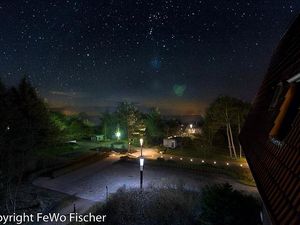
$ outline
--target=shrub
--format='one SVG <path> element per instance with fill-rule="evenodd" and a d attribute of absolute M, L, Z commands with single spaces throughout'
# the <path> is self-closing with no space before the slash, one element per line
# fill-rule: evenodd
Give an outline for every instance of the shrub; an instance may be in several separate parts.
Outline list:
<path fill-rule="evenodd" d="M 260 224 L 260 205 L 257 199 L 250 195 L 246 195 L 241 192 L 234 190 L 231 185 L 227 184 L 223 184 L 221 185 L 207 186 L 203 189 L 202 196 L 202 211 L 201 220 L 207 224 L 216 225 L 214 224 L 223 225 L 255 225 Z"/>
<path fill-rule="evenodd" d="M 103 206 L 99 213 L 107 215 L 107 224 L 116 225 L 142 225 L 140 224 L 149 225 L 163 225 L 167 224 L 178 225 L 190 225 L 195 223 L 195 218 L 198 217 L 196 208 L 200 209 L 200 206 L 196 207 L 199 201 L 197 201 L 199 193 L 169 188 L 152 188 L 142 191 L 139 189 L 131 189 L 121 188 L 109 198 L 108 202 Z"/>
<path fill-rule="evenodd" d="M 208 186 L 204 188 L 202 192 L 190 191 L 186 189 L 183 184 L 173 185 L 168 181 L 160 186 L 150 186 L 142 191 L 139 189 L 127 189 L 124 187 L 120 189 L 115 193 L 111 195 L 106 203 L 96 210 L 96 213 L 107 215 L 107 219 L 105 224 L 112 225 L 179 225 L 242 225 L 256 225 L 260 224 L 259 214 L 260 210 L 259 202 L 253 197 L 232 189 L 232 186 L 228 184 Z"/>

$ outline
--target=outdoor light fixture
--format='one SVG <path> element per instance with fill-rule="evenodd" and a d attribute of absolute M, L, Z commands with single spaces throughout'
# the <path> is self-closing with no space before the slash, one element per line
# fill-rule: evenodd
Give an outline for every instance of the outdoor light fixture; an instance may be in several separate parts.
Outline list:
<path fill-rule="evenodd" d="M 242 163 L 241 165 L 240 163 L 240 167 L 243 167 Z"/>
<path fill-rule="evenodd" d="M 141 170 L 143 170 L 144 162 L 144 158 L 141 157 L 140 160 L 140 164 Z"/>
<path fill-rule="evenodd" d="M 227 161 L 226 165 L 229 166 L 229 163 Z"/>
<path fill-rule="evenodd" d="M 193 162 L 193 159 L 190 159 L 191 162 Z"/>
<path fill-rule="evenodd" d="M 140 187 L 142 190 L 143 186 L 143 169 L 144 165 L 143 150 L 143 138 L 140 138 L 141 153 L 139 161 L 140 161 Z"/>
<path fill-rule="evenodd" d="M 121 132 L 120 133 L 119 128 L 115 134 L 118 140 L 120 140 Z"/>
<path fill-rule="evenodd" d="M 216 161 L 214 161 L 214 164 L 216 164 Z"/>
<path fill-rule="evenodd" d="M 183 160 L 183 158 L 180 158 L 180 160 Z"/>
<path fill-rule="evenodd" d="M 140 146 L 143 146 L 143 138 L 140 138 L 139 142 L 140 140 Z"/>
<path fill-rule="evenodd" d="M 202 160 L 202 164 L 203 163 L 206 161 Z"/>
<path fill-rule="evenodd" d="M 190 124 L 190 128 L 192 129 L 193 128 L 193 124 Z"/>
<path fill-rule="evenodd" d="M 140 164 L 140 189 L 144 188 L 143 187 L 143 172 L 144 162 L 144 158 L 141 156 L 139 160 Z"/>

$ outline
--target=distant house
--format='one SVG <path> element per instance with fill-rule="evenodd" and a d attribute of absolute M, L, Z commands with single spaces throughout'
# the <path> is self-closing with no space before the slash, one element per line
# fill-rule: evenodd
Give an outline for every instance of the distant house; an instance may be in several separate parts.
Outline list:
<path fill-rule="evenodd" d="M 300 120 L 300 15 L 296 20 L 281 40 L 271 60 L 270 66 L 257 94 L 240 135 L 240 140 L 259 192 L 265 205 L 262 215 L 264 224 L 283 225 L 300 225 Z"/>
<path fill-rule="evenodd" d="M 91 141 L 98 142 L 99 141 L 103 141 L 104 139 L 104 135 L 95 135 L 91 137 Z"/>
<path fill-rule="evenodd" d="M 163 139 L 163 146 L 167 148 L 175 149 L 176 148 L 178 144 L 177 145 L 177 140 L 174 138 L 165 138 L 167 139 Z"/>

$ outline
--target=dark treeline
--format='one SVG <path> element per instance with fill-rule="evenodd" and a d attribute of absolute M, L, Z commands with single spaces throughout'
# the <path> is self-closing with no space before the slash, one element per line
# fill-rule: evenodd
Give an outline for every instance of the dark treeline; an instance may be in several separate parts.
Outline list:
<path fill-rule="evenodd" d="M 121 133 L 121 138 L 133 142 L 133 144 L 138 142 L 138 139 L 142 137 L 145 138 L 146 143 L 152 145 L 160 145 L 164 137 L 175 135 L 177 134 L 181 124 L 180 120 L 174 119 L 169 119 L 167 120 L 163 118 L 158 108 L 151 108 L 148 113 L 142 113 L 133 103 L 123 102 L 117 106 L 116 111 L 111 113 L 107 112 L 103 113 L 101 117 L 101 124 L 99 130 L 104 135 L 105 139 L 110 139 L 115 138 L 115 134 L 118 129 Z"/>
<path fill-rule="evenodd" d="M 55 125 L 51 122 L 49 110 L 42 100 L 38 96 L 36 91 L 24 77 L 17 87 L 13 87 L 8 89 L 0 82 L 0 127 L 1 131 L 0 142 L 0 155 L 1 159 L 0 168 L 1 182 L 2 186 L 4 184 L 4 192 L 1 192 L 6 201 L 6 208 L 8 212 L 14 212 L 16 205 L 16 198 L 19 187 L 25 174 L 28 170 L 32 161 L 33 152 L 41 148 L 59 141 L 59 131 Z"/>

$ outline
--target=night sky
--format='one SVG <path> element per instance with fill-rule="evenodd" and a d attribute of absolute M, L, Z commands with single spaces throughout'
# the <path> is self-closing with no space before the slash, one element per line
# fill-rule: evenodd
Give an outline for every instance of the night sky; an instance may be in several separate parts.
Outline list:
<path fill-rule="evenodd" d="M 164 114 L 190 115 L 203 113 L 206 106 L 218 95 L 229 95 L 250 101 L 254 96 L 266 70 L 273 51 L 281 37 L 292 21 L 300 11 L 300 1 L 274 0 L 265 1 L 227 0 L 179 1 L 171 0 L 161 1 L 73 0 L 26 0 L 0 0 L 0 77 L 8 85 L 16 85 L 25 74 L 53 108 L 62 108 L 65 112 L 82 111 L 97 113 L 109 108 L 113 108 L 117 103 L 125 100 L 133 102 L 143 108 L 158 106 Z"/>

